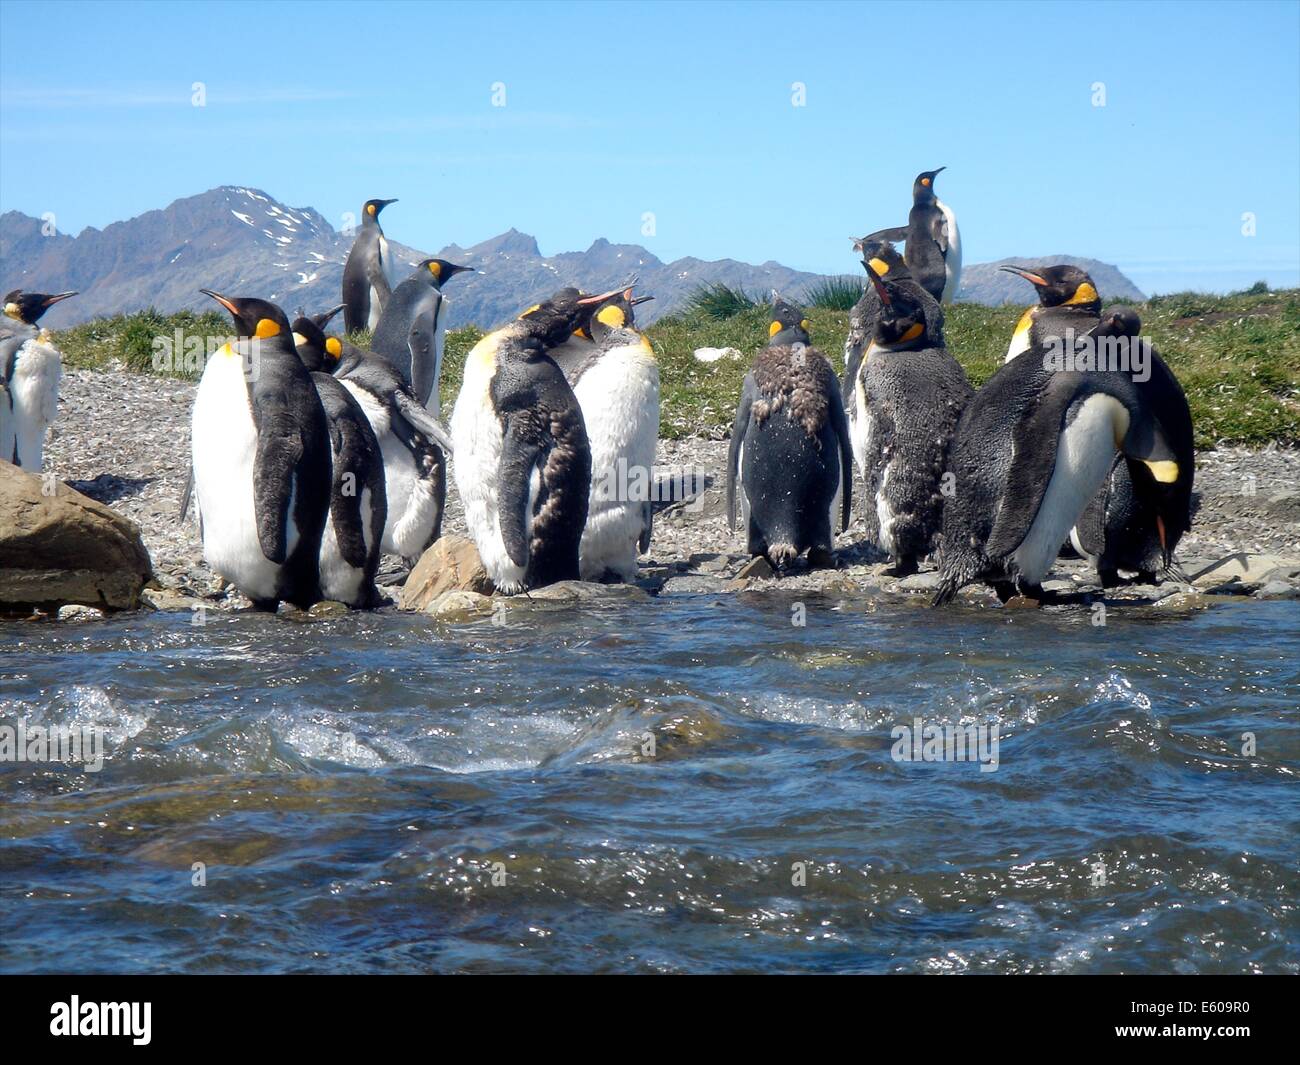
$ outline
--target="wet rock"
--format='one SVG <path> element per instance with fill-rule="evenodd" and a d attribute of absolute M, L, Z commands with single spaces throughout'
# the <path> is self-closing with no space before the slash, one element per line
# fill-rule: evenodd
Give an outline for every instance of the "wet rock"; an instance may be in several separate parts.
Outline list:
<path fill-rule="evenodd" d="M 57 620 L 64 622 L 79 622 L 101 620 L 106 616 L 104 611 L 97 608 L 78 605 L 73 604 L 60 607 L 57 613 Z"/>
<path fill-rule="evenodd" d="M 775 572 L 768 559 L 763 556 L 755 556 L 742 566 L 736 575 L 736 579 L 763 579 L 775 577 Z"/>
<path fill-rule="evenodd" d="M 1013 610 L 1032 609 L 1037 609 L 1041 607 L 1041 601 L 1021 595 L 1016 595 L 1007 600 L 1004 604 L 1004 608 Z"/>
<path fill-rule="evenodd" d="M 702 575 L 685 575 L 670 578 L 663 586 L 660 595 L 727 593 L 735 591 L 747 582 L 736 582 L 718 577 Z"/>
<path fill-rule="evenodd" d="M 0 462 L 0 612 L 23 613 L 38 605 L 51 609 L 61 605 L 76 604 L 111 610 L 134 609 L 139 605 L 141 592 L 153 573 L 149 556 L 135 523 L 55 480 L 44 480 L 5 462 Z"/>
<path fill-rule="evenodd" d="M 464 620 L 476 620 L 482 616 L 493 614 L 494 604 L 503 602 L 478 592 L 459 590 L 454 590 L 443 593 L 425 608 L 425 612 L 441 620 L 449 621 Z"/>
<path fill-rule="evenodd" d="M 1253 593 L 1255 598 L 1262 599 L 1293 599 L 1300 598 L 1300 586 L 1281 579 L 1271 579 Z"/>
<path fill-rule="evenodd" d="M 1262 586 L 1272 580 L 1287 580 L 1300 574 L 1300 561 L 1271 554 L 1237 553 L 1221 559 L 1198 572 L 1189 574 L 1192 584 L 1199 589 L 1214 589 L 1223 588 L 1236 591 L 1249 591 Z"/>
<path fill-rule="evenodd" d="M 1164 610 L 1185 611 L 1208 608 L 1211 604 L 1209 598 L 1205 595 L 1196 591 L 1179 591 L 1157 601 L 1153 607 Z"/>
<path fill-rule="evenodd" d="M 210 606 L 203 600 L 171 589 L 159 588 L 150 588 L 145 590 L 142 598 L 144 604 L 160 611 L 177 611 L 192 612 L 196 606 Z"/>
<path fill-rule="evenodd" d="M 900 579 L 896 583 L 897 587 L 907 591 L 932 592 L 937 589 L 941 578 L 936 570 L 930 572 L 919 572 Z"/>
<path fill-rule="evenodd" d="M 563 581 L 530 591 L 525 595 L 512 597 L 509 601 L 512 605 L 521 605 L 529 600 L 548 602 L 616 602 L 644 600 L 649 598 L 648 592 L 636 585 L 622 584 L 602 584 L 578 581 Z"/>
<path fill-rule="evenodd" d="M 349 609 L 346 604 L 336 601 L 323 600 L 311 606 L 306 613 L 310 617 L 316 619 L 323 619 L 339 617 L 347 614 Z"/>
<path fill-rule="evenodd" d="M 401 591 L 399 605 L 405 610 L 424 611 L 442 595 L 450 591 L 469 591 L 489 596 L 495 589 L 473 542 L 466 537 L 455 535 L 447 535 L 442 537 L 426 550 L 411 572 Z"/>

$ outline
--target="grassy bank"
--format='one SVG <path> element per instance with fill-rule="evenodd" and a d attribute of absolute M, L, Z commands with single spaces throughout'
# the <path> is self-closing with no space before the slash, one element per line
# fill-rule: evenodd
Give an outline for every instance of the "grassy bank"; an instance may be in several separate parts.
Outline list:
<path fill-rule="evenodd" d="M 1159 297 L 1137 306 L 1143 327 L 1187 390 L 1201 448 L 1223 444 L 1300 444 L 1300 289 L 1269 293 L 1217 296 L 1186 293 Z M 767 310 L 756 307 L 719 320 L 698 309 L 658 321 L 646 330 L 661 362 L 663 397 L 661 435 L 671 438 L 691 436 L 726 437 L 750 356 L 766 340 Z M 155 337 L 222 336 L 230 331 L 229 317 L 213 312 L 166 315 L 150 311 L 92 321 L 56 334 L 68 366 L 97 369 L 119 361 L 134 371 L 194 377 L 197 363 L 180 361 L 155 371 Z M 978 386 L 1001 364 L 1011 332 L 1023 308 L 961 304 L 946 309 L 948 346 Z M 809 313 L 814 341 L 840 371 L 848 312 L 814 308 Z M 442 395 L 453 397 L 459 387 L 464 356 L 483 333 L 472 327 L 448 333 Z M 699 347 L 735 347 L 744 357 L 701 364 L 692 354 Z"/>

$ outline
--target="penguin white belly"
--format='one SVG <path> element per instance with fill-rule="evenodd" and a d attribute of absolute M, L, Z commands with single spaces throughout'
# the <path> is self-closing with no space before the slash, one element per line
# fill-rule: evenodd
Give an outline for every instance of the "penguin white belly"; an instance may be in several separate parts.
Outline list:
<path fill-rule="evenodd" d="M 492 404 L 489 388 L 496 365 L 495 338 L 488 336 L 467 357 L 462 386 L 452 413 L 450 429 L 454 447 L 453 467 L 456 483 L 463 504 L 467 529 L 478 548 L 481 559 L 497 587 L 508 592 L 521 588 L 526 569 L 512 562 L 506 550 L 500 528 L 497 485 L 503 446 L 503 428 Z M 531 525 L 532 500 L 531 495 L 528 520 Z"/>
<path fill-rule="evenodd" d="M 1038 584 L 1048 572 L 1068 534 L 1108 474 L 1116 453 L 1116 442 L 1127 425 L 1127 412 L 1112 396 L 1094 395 L 1086 400 L 1058 438 L 1055 465 L 1047 490 L 1026 536 L 1011 557 L 1019 574 L 1030 584 Z"/>
<path fill-rule="evenodd" d="M 606 352 L 578 381 L 574 391 L 582 410 L 592 451 L 592 482 L 588 518 L 580 544 L 580 573 L 583 579 L 599 579 L 607 570 L 628 581 L 636 576 L 638 549 L 653 481 L 653 469 L 659 422 L 659 373 L 657 364 L 640 345 L 629 345 Z"/>
<path fill-rule="evenodd" d="M 327 519 L 319 557 L 319 575 L 322 595 L 325 599 L 357 607 L 368 605 L 362 592 L 365 581 L 365 568 L 352 566 L 342 557 L 332 514 Z M 371 490 L 364 488 L 360 496 L 363 536 L 367 549 L 373 545 L 375 538 L 383 534 L 377 527 Z"/>
<path fill-rule="evenodd" d="M 961 241 L 955 213 L 944 203 L 936 199 L 936 203 L 945 216 L 948 236 L 948 249 L 945 255 L 945 268 L 946 278 L 941 303 L 950 304 L 955 298 L 959 288 L 962 263 Z"/>
<path fill-rule="evenodd" d="M 875 501 L 876 505 L 878 525 L 878 546 L 883 550 L 892 555 L 896 554 L 896 548 L 893 532 L 894 515 L 886 494 L 891 466 L 887 464 L 883 472 L 881 482 L 878 489 Z"/>
<path fill-rule="evenodd" d="M 204 557 L 210 568 L 252 599 L 276 599 L 280 566 L 267 559 L 261 549 L 254 502 L 254 467 L 258 441 L 246 385 L 243 359 L 225 346 L 209 360 L 197 392 L 192 418 L 192 453 L 195 499 L 201 523 Z M 290 552 L 297 542 L 298 532 L 292 518 L 295 489 L 290 499 L 287 542 Z"/>
<path fill-rule="evenodd" d="M 62 374 L 61 357 L 57 350 L 41 339 L 32 339 L 22 346 L 17 356 L 9 385 L 12 405 L 11 423 L 18 465 L 34 473 L 42 469 L 44 443 L 47 430 L 56 418 L 59 389 Z"/>
<path fill-rule="evenodd" d="M 861 476 L 867 477 L 866 462 L 867 448 L 870 435 L 872 420 L 868 410 L 864 384 L 859 371 L 859 378 L 855 382 L 848 413 L 851 447 L 855 463 Z M 865 358 L 862 365 L 865 366 Z"/>
<path fill-rule="evenodd" d="M 373 333 L 377 326 L 382 314 L 381 294 L 377 288 L 371 286 L 369 292 L 369 312 L 367 322 L 367 328 Z"/>

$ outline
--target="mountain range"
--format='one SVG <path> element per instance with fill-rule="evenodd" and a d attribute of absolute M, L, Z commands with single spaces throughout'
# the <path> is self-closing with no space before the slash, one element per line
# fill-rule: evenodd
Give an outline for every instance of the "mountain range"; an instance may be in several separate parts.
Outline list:
<path fill-rule="evenodd" d="M 55 305 L 42 321 L 55 329 L 96 317 L 154 307 L 164 312 L 213 306 L 198 288 L 268 298 L 283 305 L 291 317 L 299 308 L 314 313 L 339 303 L 342 271 L 353 236 L 336 230 L 313 208 L 289 208 L 256 188 L 222 186 L 98 230 L 90 226 L 76 236 L 45 232 L 42 220 L 13 210 L 0 215 L 0 293 L 16 288 L 48 292 L 78 290 L 80 297 Z M 543 256 L 534 237 L 513 229 L 467 248 L 454 244 L 430 253 L 399 244 L 400 218 L 393 218 L 386 230 L 393 255 L 405 270 L 430 254 L 483 271 L 459 276 L 448 284 L 451 329 L 471 323 L 490 328 L 565 284 L 596 292 L 638 275 L 638 289 L 657 298 L 637 313 L 645 323 L 681 307 L 691 291 L 705 283 L 722 282 L 755 294 L 777 289 L 795 298 L 824 278 L 770 261 L 755 266 L 729 259 L 710 261 L 687 257 L 666 264 L 642 246 L 598 239 L 585 251 Z M 989 304 L 1028 303 L 1032 297 L 1026 282 L 996 269 L 1003 262 L 1032 266 L 1069 261 L 1088 269 L 1106 300 L 1143 300 L 1143 295 L 1114 265 L 1065 255 L 967 265 L 963 272 L 959 300 Z"/>

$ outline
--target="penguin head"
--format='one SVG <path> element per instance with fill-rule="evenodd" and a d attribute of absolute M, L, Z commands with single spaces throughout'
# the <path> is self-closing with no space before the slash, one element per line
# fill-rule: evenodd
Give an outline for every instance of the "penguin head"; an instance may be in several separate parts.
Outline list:
<path fill-rule="evenodd" d="M 422 271 L 426 277 L 435 287 L 439 287 L 454 275 L 463 272 L 476 272 L 475 268 L 454 264 L 440 258 L 428 258 L 421 261 L 417 267 L 417 273 Z"/>
<path fill-rule="evenodd" d="M 1006 264 L 999 269 L 1020 276 L 1034 285 L 1040 304 L 1045 307 L 1066 306 L 1077 307 L 1100 314 L 1101 302 L 1094 284 L 1087 272 L 1073 265 L 1049 266 L 1036 270 Z"/>
<path fill-rule="evenodd" d="M 600 305 L 591 317 L 588 327 L 590 338 L 601 352 L 622 346 L 637 344 L 654 354 L 647 338 L 635 329 L 632 319 L 632 301 L 629 288 L 625 293 Z M 652 297 L 642 297 L 643 301 Z"/>
<path fill-rule="evenodd" d="M 867 267 L 882 279 L 894 280 L 906 276 L 910 276 L 906 269 L 904 260 L 891 242 L 864 237 L 854 239 L 853 249 L 861 254 L 863 266 Z"/>
<path fill-rule="evenodd" d="M 28 293 L 18 290 L 13 290 L 4 297 L 4 312 L 6 316 L 26 324 L 35 324 L 52 305 L 79 293 L 72 291 L 56 294 Z"/>
<path fill-rule="evenodd" d="M 337 354 L 331 354 L 328 348 L 328 340 L 316 318 L 325 317 L 328 321 L 328 316 L 317 316 L 313 318 L 300 315 L 292 323 L 292 337 L 297 354 L 305 367 L 310 371 L 320 371 L 331 372 L 338 361 Z"/>
<path fill-rule="evenodd" d="M 881 308 L 873 339 L 876 344 L 882 347 L 893 349 L 915 348 L 925 346 L 928 340 L 926 315 L 923 305 L 909 286 L 884 281 L 868 263 L 865 268 L 881 301 Z"/>
<path fill-rule="evenodd" d="M 923 172 L 918 175 L 914 182 L 913 192 L 914 204 L 930 203 L 936 199 L 934 184 L 937 175 L 947 167 L 941 167 L 935 170 Z"/>
<path fill-rule="evenodd" d="M 293 341 L 290 324 L 283 310 L 273 303 L 257 298 L 227 297 L 210 290 L 202 289 L 201 292 L 217 301 L 232 315 L 239 337 L 263 340 L 279 339 L 281 344 L 292 345 Z"/>
<path fill-rule="evenodd" d="M 595 341 L 596 337 L 593 331 L 593 320 L 608 307 L 617 307 L 622 315 L 624 325 L 631 330 L 635 324 L 635 306 L 654 299 L 651 295 L 633 296 L 634 277 L 625 288 L 611 295 L 600 304 L 586 304 L 576 323 L 573 335 Z"/>
<path fill-rule="evenodd" d="M 323 330 L 333 317 L 344 309 L 344 305 L 340 304 L 325 312 L 310 317 L 310 319 L 319 329 Z"/>
<path fill-rule="evenodd" d="M 811 339 L 808 331 L 810 323 L 800 308 L 783 297 L 774 290 L 772 294 L 772 312 L 768 330 L 770 347 L 792 345 L 798 343 L 811 346 Z"/>
<path fill-rule="evenodd" d="M 377 222 L 379 215 L 386 206 L 392 203 L 398 202 L 397 199 L 372 199 L 365 202 L 363 206 L 363 211 L 364 221 L 369 222 Z"/>
<path fill-rule="evenodd" d="M 517 320 L 526 335 L 541 341 L 548 348 L 562 343 L 571 336 L 587 309 L 600 304 L 617 294 L 617 290 L 596 295 L 583 296 L 577 288 L 567 287 L 557 291 L 547 299 L 535 304 L 520 314 Z"/>

